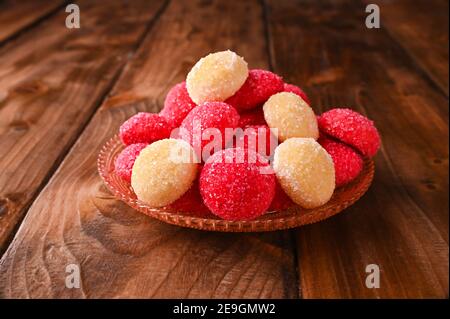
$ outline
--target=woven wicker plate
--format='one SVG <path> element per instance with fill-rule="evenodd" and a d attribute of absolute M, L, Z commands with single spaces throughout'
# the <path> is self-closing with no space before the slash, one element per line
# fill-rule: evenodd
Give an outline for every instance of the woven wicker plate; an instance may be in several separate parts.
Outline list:
<path fill-rule="evenodd" d="M 254 220 L 248 221 L 226 221 L 209 213 L 196 218 L 196 212 L 187 212 L 177 211 L 172 208 L 152 208 L 139 201 L 128 183 L 124 182 L 114 171 L 114 161 L 124 147 L 117 134 L 105 144 L 98 155 L 98 171 L 105 184 L 116 197 L 135 209 L 145 214 L 165 222 L 179 226 L 211 231 L 232 232 L 253 232 L 272 231 L 297 227 L 302 225 L 314 223 L 330 217 L 342 211 L 357 201 L 368 189 L 372 181 L 374 173 L 374 162 L 370 159 L 364 159 L 364 167 L 362 172 L 356 179 L 346 186 L 336 189 L 330 201 L 326 204 L 318 208 L 308 210 L 295 206 L 279 212 L 270 212 Z"/>

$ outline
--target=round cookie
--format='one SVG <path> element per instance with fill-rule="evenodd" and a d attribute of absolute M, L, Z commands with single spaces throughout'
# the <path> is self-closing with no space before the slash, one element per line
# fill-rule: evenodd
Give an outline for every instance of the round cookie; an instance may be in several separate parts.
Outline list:
<path fill-rule="evenodd" d="M 132 167 L 133 167 L 136 158 L 139 154 L 141 150 L 148 145 L 144 143 L 138 143 L 129 145 L 124 149 L 121 152 L 118 156 L 115 161 L 115 170 L 116 174 L 129 183 L 131 182 Z"/>
<path fill-rule="evenodd" d="M 175 139 L 164 139 L 153 143 L 141 150 L 133 165 L 131 180 L 131 185 L 138 199 L 153 207 L 161 207 L 170 204 L 182 196 L 190 188 L 196 177 L 198 168 L 197 159 L 191 146 L 184 141 Z"/>
<path fill-rule="evenodd" d="M 171 88 L 165 98 L 164 107 L 159 114 L 167 120 L 172 127 L 178 127 L 187 115 L 196 105 L 192 100 L 189 95 L 187 91 L 185 82 L 181 82 Z"/>
<path fill-rule="evenodd" d="M 379 134 L 373 122 L 364 116 L 350 109 L 342 108 L 335 108 L 324 113 L 319 117 L 318 122 L 321 131 L 345 143 L 354 147 L 366 156 L 373 157 L 377 152 L 380 147 L 381 142 Z"/>
<path fill-rule="evenodd" d="M 190 97 L 197 105 L 208 101 L 224 101 L 233 95 L 239 90 L 246 80 L 248 76 L 248 66 L 244 59 L 232 51 L 228 50 L 210 54 L 200 59 L 194 66 L 188 74 L 186 80 L 186 86 Z"/>
<path fill-rule="evenodd" d="M 225 148 L 227 141 L 234 135 L 225 133 L 226 128 L 233 129 L 237 127 L 239 120 L 239 115 L 233 107 L 223 102 L 205 102 L 192 110 L 183 121 L 180 127 L 179 133 L 179 137 L 193 146 L 198 157 L 206 160 L 209 156 L 214 151 L 213 146 L 216 150 Z M 203 155 L 203 150 L 208 144 L 208 148 Z"/>
<path fill-rule="evenodd" d="M 363 168 L 363 161 L 361 157 L 358 152 L 353 149 L 349 146 L 340 142 L 331 139 L 324 136 L 321 136 L 318 141 L 322 146 L 330 155 L 333 159 L 335 170 L 336 187 L 342 186 L 352 181 L 359 175 Z"/>
<path fill-rule="evenodd" d="M 270 97 L 263 107 L 264 117 L 270 128 L 278 129 L 278 137 L 280 141 L 284 141 L 289 138 L 296 137 L 317 139 L 319 136 L 319 132 L 316 117 L 312 109 L 304 100 L 294 93 L 288 92 L 281 92 Z"/>
<path fill-rule="evenodd" d="M 227 220 L 248 220 L 253 219 L 263 214 L 267 209 L 272 201 L 275 191 L 275 184 L 276 180 L 275 176 L 270 168 L 268 161 L 254 151 L 241 148 L 231 148 L 217 152 L 211 156 L 205 164 L 200 175 L 200 191 L 204 202 L 211 212 L 220 217 Z"/>
<path fill-rule="evenodd" d="M 151 143 L 155 141 L 169 137 L 171 130 L 170 124 L 161 116 L 157 114 L 144 112 L 139 112 L 127 120 L 120 126 L 119 133 L 120 138 L 123 144 L 127 145 L 139 143 Z"/>
<path fill-rule="evenodd" d="M 238 110 L 248 110 L 260 105 L 266 101 L 271 96 L 279 92 L 283 91 L 283 81 L 281 77 L 267 70 L 254 69 L 249 71 L 248 78 L 239 90 L 231 97 L 225 101 Z"/>
<path fill-rule="evenodd" d="M 330 200 L 335 188 L 335 173 L 333 161 L 331 157 L 322 146 L 312 138 L 290 138 L 278 146 L 275 151 L 274 158 L 273 167 L 279 182 L 281 186 L 288 196 L 297 204 L 305 208 L 313 208 L 321 206 Z"/>

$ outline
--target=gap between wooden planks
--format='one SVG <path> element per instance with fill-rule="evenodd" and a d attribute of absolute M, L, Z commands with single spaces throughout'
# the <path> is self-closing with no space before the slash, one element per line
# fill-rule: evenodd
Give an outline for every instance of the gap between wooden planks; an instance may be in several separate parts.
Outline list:
<path fill-rule="evenodd" d="M 380 131 L 383 141 L 381 152 L 375 157 L 376 171 L 374 183 L 367 194 L 355 205 L 333 219 L 297 229 L 297 241 L 300 284 L 303 298 L 401 298 L 448 297 L 448 101 L 441 92 L 418 72 L 415 63 L 399 44 L 393 41 L 384 27 L 378 30 L 365 28 L 365 5 L 354 1 L 274 1 L 268 1 L 269 35 L 275 73 L 284 74 L 286 80 L 302 85 L 310 97 L 314 106 L 323 111 L 332 107 L 351 107 L 373 119 Z M 365 266 L 374 263 L 380 266 L 381 272 L 381 289 L 367 289 L 365 285 Z M 388 14 L 382 5 L 381 14 Z"/>
<path fill-rule="evenodd" d="M 0 45 L 10 39 L 14 37 L 19 33 L 49 16 L 65 3 L 63 0 L 5 0 L 0 3 Z"/>
<path fill-rule="evenodd" d="M 226 234 L 202 232 L 168 225 L 139 214 L 111 196 L 96 173 L 96 158 L 101 146 L 113 135 L 124 120 L 139 111 L 158 112 L 168 89 L 183 79 L 196 60 L 210 52 L 229 48 L 244 56 L 252 68 L 268 68 L 267 46 L 265 40 L 262 8 L 259 1 L 186 1 L 178 0 L 171 3 L 144 41 L 132 61 L 126 68 L 109 96 L 97 112 L 55 174 L 31 207 L 13 242 L 0 262 L 0 297 L 134 297 L 179 298 L 183 297 L 242 298 L 290 298 L 299 296 L 291 233 L 287 231 L 258 234 Z M 66 274 L 65 267 L 72 263 L 80 265 L 82 274 L 82 289 L 67 289 L 64 283 Z"/>
<path fill-rule="evenodd" d="M 55 15 L 0 48 L 0 240 L 0 253 L 4 252 L 17 226 L 21 221 L 26 210 L 76 139 L 114 82 L 128 58 L 145 33 L 149 24 L 164 4 L 163 0 L 149 2 L 144 0 L 134 1 L 132 6 L 125 0 L 110 1 L 107 6 L 100 1 L 86 1 L 78 2 L 83 20 L 81 29 L 66 29 L 65 24 L 66 13 L 62 9 Z"/>

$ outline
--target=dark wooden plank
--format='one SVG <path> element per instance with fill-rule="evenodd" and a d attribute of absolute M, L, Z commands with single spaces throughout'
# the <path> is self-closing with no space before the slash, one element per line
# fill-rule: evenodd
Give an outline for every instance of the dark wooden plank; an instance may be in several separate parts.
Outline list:
<path fill-rule="evenodd" d="M 367 194 L 355 205 L 342 214 L 320 223 L 300 228 L 297 233 L 300 284 L 302 298 L 373 298 L 444 297 L 448 295 L 448 101 L 439 89 L 423 78 L 403 49 L 382 29 L 365 29 L 365 5 L 352 1 L 272 1 L 268 3 L 269 32 L 274 69 L 289 81 L 301 85 L 310 96 L 313 106 L 318 113 L 333 107 L 351 106 L 374 120 L 381 133 L 383 144 L 381 152 L 375 157 L 376 167 L 375 180 Z M 366 265 L 378 264 L 381 270 L 381 286 L 378 290 L 365 288 Z"/>
<path fill-rule="evenodd" d="M 445 0 L 418 0 L 414 1 L 400 0 L 394 1 L 384 1 L 379 3 L 381 12 L 382 26 L 401 44 L 416 63 L 436 84 L 448 97 L 449 83 L 448 63 L 449 57 L 449 39 L 448 35 L 449 23 L 449 2 Z"/>
<path fill-rule="evenodd" d="M 31 25 L 51 13 L 63 4 L 64 0 L 6 0 L 1 2 L 0 3 L 0 43 L 15 35 L 19 31 Z"/>
<path fill-rule="evenodd" d="M 126 0 L 109 1 L 107 7 L 103 2 L 79 1 L 83 21 L 81 29 L 66 29 L 65 24 L 66 14 L 64 10 L 42 24 L 3 46 L 0 52 L 0 168 L 0 253 L 4 251 L 13 231 L 37 192 L 62 159 L 98 106 L 137 44 L 142 38 L 150 22 L 164 1 L 137 1 L 131 7 Z"/>
<path fill-rule="evenodd" d="M 209 52 L 230 48 L 245 56 L 251 67 L 267 67 L 268 61 L 263 25 L 262 8 L 257 0 L 231 3 L 227 0 L 207 1 L 188 1 L 178 0 L 171 3 L 142 45 L 131 64 L 127 66 L 110 95 L 97 112 L 59 169 L 31 207 L 12 244 L 0 262 L 0 297 L 138 297 L 171 298 L 220 297 L 288 298 L 298 296 L 292 241 L 289 231 L 260 234 L 221 234 L 179 228 L 159 222 L 134 211 L 111 196 L 106 189 L 96 171 L 96 156 L 101 147 L 117 130 L 122 121 L 138 111 L 159 111 L 168 88 L 183 79 L 196 60 Z M 67 289 L 64 284 L 66 266 L 70 262 L 81 266 L 82 289 Z"/>

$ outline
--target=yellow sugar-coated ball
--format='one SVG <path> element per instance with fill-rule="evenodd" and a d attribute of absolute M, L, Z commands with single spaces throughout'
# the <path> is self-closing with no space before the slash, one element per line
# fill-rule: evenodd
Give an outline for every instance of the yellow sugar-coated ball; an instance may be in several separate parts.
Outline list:
<path fill-rule="evenodd" d="M 153 143 L 142 150 L 136 159 L 132 170 L 131 185 L 138 199 L 153 207 L 160 207 L 165 206 L 173 202 L 182 196 L 191 186 L 196 177 L 198 168 L 197 160 L 193 149 L 188 143 L 177 139 L 164 139 Z"/>
<path fill-rule="evenodd" d="M 187 75 L 186 84 L 187 90 L 192 100 L 197 104 L 209 101 L 223 101 L 237 92 L 247 79 L 248 75 L 248 67 L 246 61 L 235 53 L 229 50 L 210 54 L 202 58 L 198 61 Z"/>
<path fill-rule="evenodd" d="M 274 158 L 273 167 L 279 182 L 281 186 L 288 196 L 297 204 L 305 208 L 313 208 L 321 206 L 330 200 L 335 188 L 335 171 L 333 161 L 331 157 L 320 144 L 311 138 L 290 138 L 283 142 L 276 148 Z"/>
<path fill-rule="evenodd" d="M 312 108 L 302 99 L 296 94 L 288 92 L 283 92 L 272 95 L 263 106 L 264 117 L 270 128 L 278 130 L 278 137 L 280 141 L 284 141 L 289 138 L 296 137 L 309 138 L 318 139 L 319 135 L 317 120 Z"/>

